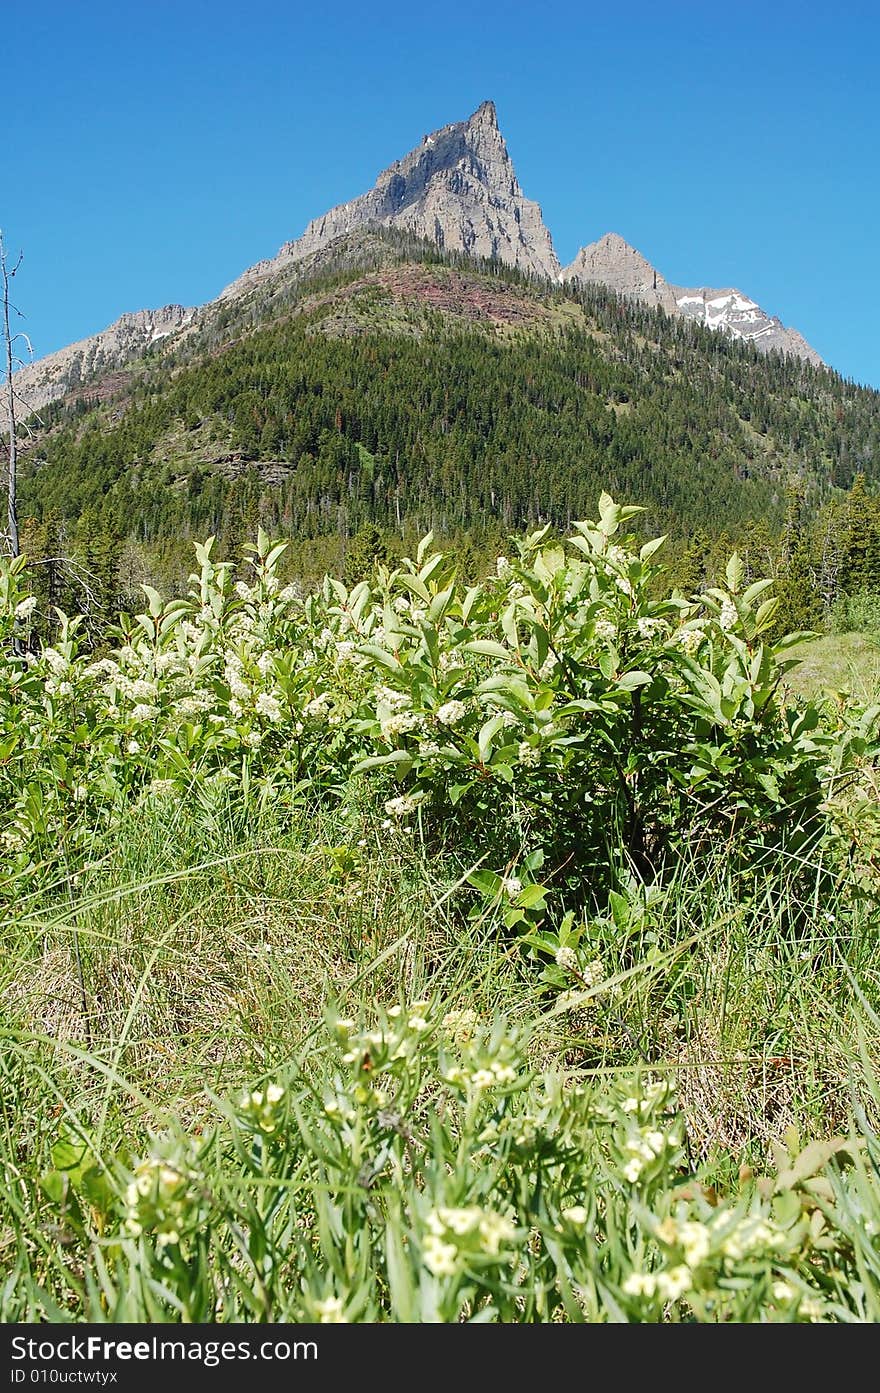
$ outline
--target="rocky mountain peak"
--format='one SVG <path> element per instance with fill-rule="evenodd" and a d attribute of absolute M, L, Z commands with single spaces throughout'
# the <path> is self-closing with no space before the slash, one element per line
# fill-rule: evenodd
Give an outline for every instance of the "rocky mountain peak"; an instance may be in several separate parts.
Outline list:
<path fill-rule="evenodd" d="M 556 278 L 560 268 L 539 206 L 523 194 L 499 126 L 494 102 L 484 101 L 467 120 L 451 123 L 424 136 L 419 146 L 380 173 L 372 190 L 311 221 L 301 237 L 284 245 L 276 257 L 252 268 L 224 291 L 222 298 L 232 298 L 246 292 L 256 282 L 281 271 L 338 238 L 369 225 L 398 227 L 435 243 L 444 249 L 499 260 L 534 275 Z"/>
<path fill-rule="evenodd" d="M 677 308 L 673 291 L 659 272 L 633 247 L 615 232 L 609 232 L 597 241 L 581 249 L 572 263 L 562 271 L 560 279 L 582 283 L 599 283 L 609 286 L 619 294 L 651 306 L 660 306 L 669 313 L 676 313 Z"/>

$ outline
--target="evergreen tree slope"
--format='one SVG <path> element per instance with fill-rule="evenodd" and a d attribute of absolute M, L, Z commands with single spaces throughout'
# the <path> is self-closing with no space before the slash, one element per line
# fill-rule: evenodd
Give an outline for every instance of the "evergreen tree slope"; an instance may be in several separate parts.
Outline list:
<path fill-rule="evenodd" d="M 501 532 L 548 520 L 562 527 L 586 513 L 601 488 L 646 507 L 645 526 L 683 536 L 739 531 L 751 521 L 782 525 L 793 485 L 810 513 L 861 474 L 870 488 L 880 474 L 880 395 L 788 355 L 764 355 L 695 324 L 620 299 L 603 287 L 552 286 L 498 265 L 444 254 L 403 234 L 372 229 L 323 251 L 292 272 L 202 316 L 169 350 L 160 346 L 109 379 L 94 379 L 45 412 L 23 472 L 22 516 L 76 520 L 87 512 L 109 533 L 143 542 L 216 532 L 232 541 L 256 522 L 304 536 L 351 535 L 369 523 L 396 532 L 462 533 L 494 523 Z"/>

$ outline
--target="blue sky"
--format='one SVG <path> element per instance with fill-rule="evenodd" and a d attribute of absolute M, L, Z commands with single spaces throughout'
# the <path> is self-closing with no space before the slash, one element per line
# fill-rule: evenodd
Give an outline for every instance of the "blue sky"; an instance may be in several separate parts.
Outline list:
<path fill-rule="evenodd" d="M 841 373 L 880 388 L 878 301 L 880 5 L 874 0 L 817 3 L 770 0 L 558 3 L 552 10 L 532 3 L 335 4 L 169 0 L 46 0 L 10 7 L 2 22 L 7 93 L 0 220 L 11 252 L 25 252 L 15 292 L 38 357 L 106 326 L 126 310 L 211 299 L 242 270 L 300 232 L 312 217 L 368 188 L 379 171 L 439 125 L 468 116 L 484 98 L 493 98 L 524 191 L 541 204 L 562 262 L 608 230 L 618 231 L 676 284 L 736 285 L 801 332 Z"/>

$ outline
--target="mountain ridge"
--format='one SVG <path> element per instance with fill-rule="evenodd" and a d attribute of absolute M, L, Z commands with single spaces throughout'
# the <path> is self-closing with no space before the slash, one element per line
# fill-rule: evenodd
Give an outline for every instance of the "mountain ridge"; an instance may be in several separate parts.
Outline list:
<path fill-rule="evenodd" d="M 613 232 L 582 248 L 570 265 L 562 269 L 538 204 L 524 195 L 498 123 L 494 102 L 483 101 L 467 120 L 448 124 L 424 136 L 419 145 L 380 173 L 372 189 L 312 220 L 299 238 L 284 243 L 274 257 L 255 263 L 202 307 L 172 305 L 125 314 L 107 328 L 17 370 L 13 379 L 20 402 L 35 411 L 95 377 L 119 369 L 156 344 L 174 340 L 261 285 L 283 279 L 356 232 L 386 228 L 421 237 L 444 251 L 502 263 L 537 279 L 558 283 L 602 284 L 625 297 L 701 323 L 754 344 L 760 351 L 779 350 L 824 367 L 820 357 L 796 330 L 788 329 L 740 291 L 673 287 L 638 251 Z"/>

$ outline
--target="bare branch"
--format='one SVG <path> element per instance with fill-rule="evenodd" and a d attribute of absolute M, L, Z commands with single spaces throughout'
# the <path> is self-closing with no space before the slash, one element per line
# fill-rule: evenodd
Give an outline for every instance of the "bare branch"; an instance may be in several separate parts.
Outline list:
<path fill-rule="evenodd" d="M 18 556 L 20 551 L 17 515 L 17 493 L 16 394 L 13 385 L 13 337 L 10 330 L 9 314 L 10 310 L 9 283 L 21 264 L 23 253 L 19 253 L 17 261 L 10 272 L 8 264 L 5 245 L 0 232 L 0 279 L 2 291 L 3 326 L 6 362 L 6 383 L 8 438 L 7 507 L 6 546 L 12 557 Z"/>

